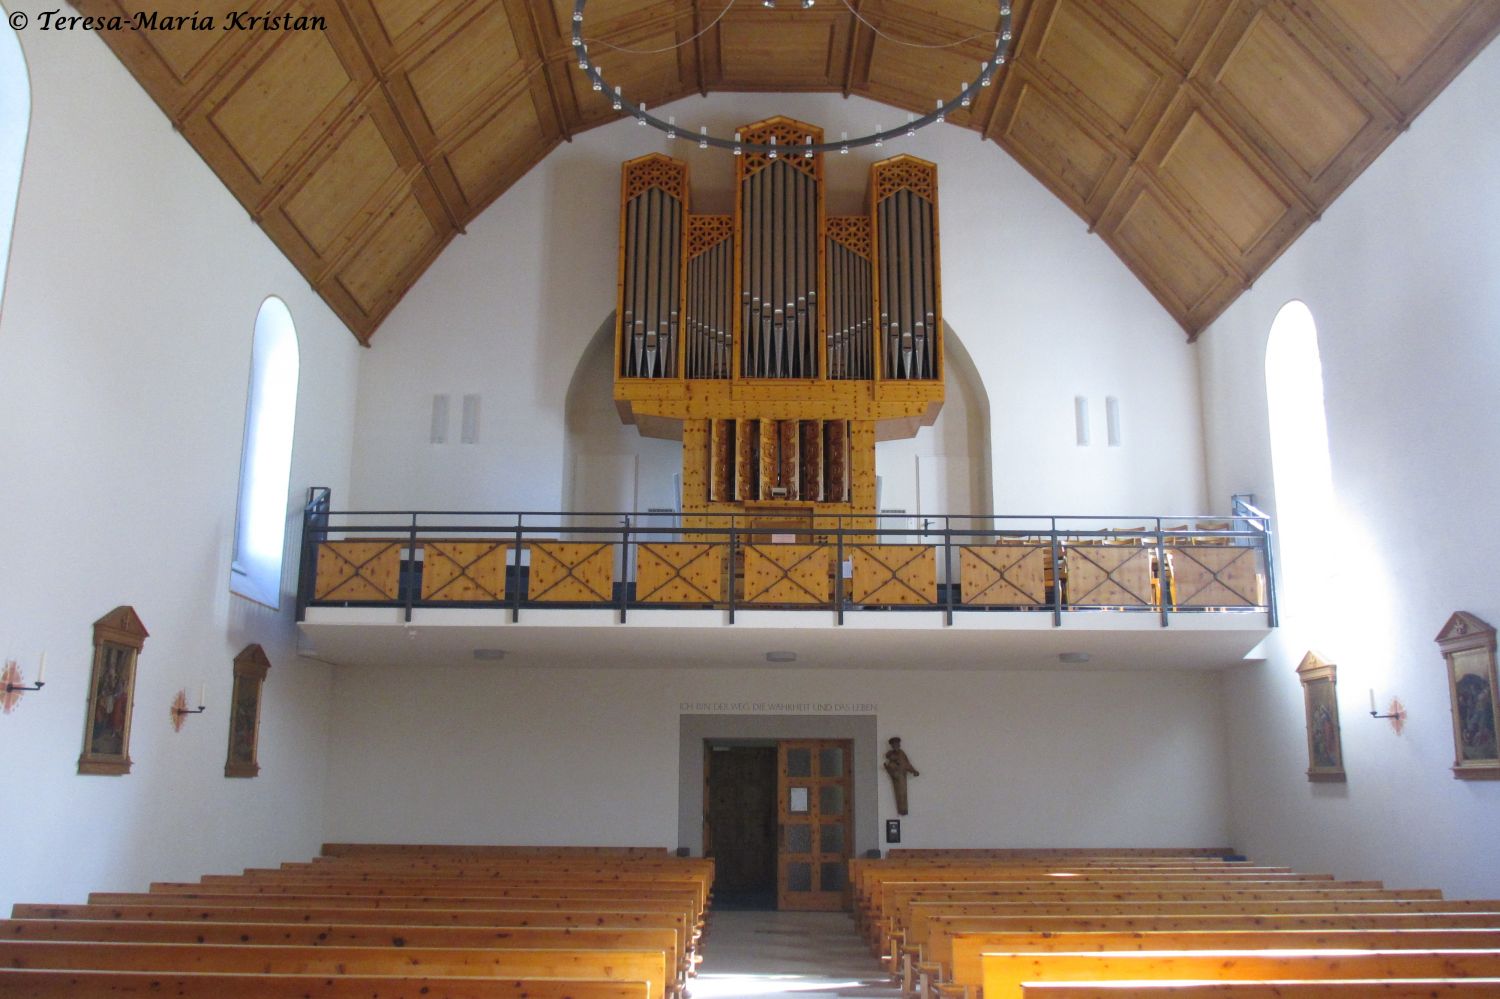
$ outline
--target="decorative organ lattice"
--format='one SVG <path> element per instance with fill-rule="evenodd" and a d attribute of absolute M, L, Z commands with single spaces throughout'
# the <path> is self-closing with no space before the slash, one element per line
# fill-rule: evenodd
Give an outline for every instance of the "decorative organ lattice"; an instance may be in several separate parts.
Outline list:
<path fill-rule="evenodd" d="M 822 141 L 820 129 L 788 118 L 774 118 L 738 129 L 746 144 L 777 144 L 777 154 L 755 153 L 735 158 L 734 215 L 692 215 L 686 164 L 658 154 L 623 164 L 615 396 L 626 419 L 651 435 L 684 440 L 683 511 L 725 512 L 764 507 L 840 513 L 874 513 L 874 440 L 910 436 L 935 418 L 942 401 L 941 303 L 937 246 L 936 167 L 906 155 L 871 165 L 865 215 L 827 217 L 822 156 L 802 153 L 807 140 Z"/>

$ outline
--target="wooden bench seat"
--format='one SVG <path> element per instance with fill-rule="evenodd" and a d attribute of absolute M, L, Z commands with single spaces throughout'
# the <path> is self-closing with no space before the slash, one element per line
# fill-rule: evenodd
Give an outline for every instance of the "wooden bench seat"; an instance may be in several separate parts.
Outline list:
<path fill-rule="evenodd" d="M 1178 982 L 1141 981 L 1079 984 L 1075 983 L 1025 983 L 1021 994 L 1029 999 L 1368 999 L 1491 999 L 1500 994 L 1500 978 L 1464 979 L 1361 980 L 1327 981 L 1284 980 L 1257 982 L 1190 981 Z"/>
<path fill-rule="evenodd" d="M 337 976 L 341 975 L 459 977 L 603 979 L 647 983 L 647 999 L 664 999 L 675 986 L 676 975 L 668 966 L 668 955 L 660 950 L 557 948 L 449 948 L 239 945 L 108 942 L 0 941 L 0 967 L 64 970 L 239 973 Z"/>
<path fill-rule="evenodd" d="M 0 968 L 0 999 L 116 999 L 138 997 L 185 999 L 436 999 L 646 999 L 650 987 L 644 982 L 584 980 L 420 976 L 406 977 L 351 975 L 341 976 L 120 971 L 86 971 Z"/>
<path fill-rule="evenodd" d="M 1142 941 L 1162 933 L 1193 933 L 1202 941 L 1210 934 L 1296 932 L 1301 933 L 1330 932 L 1340 935 L 1362 931 L 1382 933 L 1413 931 L 1422 934 L 1455 931 L 1473 939 L 1500 930 L 1500 913 L 1382 913 L 1370 914 L 1157 916 L 1153 917 L 1004 917 L 960 916 L 920 909 L 909 929 L 900 973 L 904 994 L 924 992 L 925 983 L 951 978 L 953 934 L 1043 934 L 1050 940 L 1064 940 L 1076 934 L 1093 934 L 1094 941 L 1131 934 Z"/>
<path fill-rule="evenodd" d="M 513 845 L 411 844 L 329 842 L 322 844 L 320 852 L 323 857 L 369 857 L 419 855 L 494 857 L 608 857 L 612 858 L 649 857 L 657 858 L 671 856 L 665 847 L 555 846 Z"/>
<path fill-rule="evenodd" d="M 1184 979 L 1244 980 L 1249 981 L 1282 980 L 1500 977 L 1500 952 L 1491 950 L 1369 951 L 1327 949 L 1299 951 L 1265 950 L 1239 951 L 1218 950 L 1161 952 L 1035 953 L 984 953 L 982 999 L 1021 999 L 1023 983 L 1050 981 L 1093 982 L 1111 980 L 1134 981 Z"/>
<path fill-rule="evenodd" d="M 915 994 L 931 996 L 936 985 L 948 993 L 948 986 L 981 986 L 983 954 L 994 952 L 1019 953 L 1070 953 L 1144 951 L 1282 951 L 1344 949 L 1377 951 L 1500 950 L 1500 929 L 1424 929 L 1420 930 L 1163 931 L 1140 933 L 1107 933 L 965 932 L 933 936 L 932 966 L 921 968 Z"/>
<path fill-rule="evenodd" d="M 459 948 L 500 946 L 507 947 L 585 947 L 663 950 L 671 955 L 680 979 L 692 969 L 692 950 L 680 931 L 672 927 L 526 926 L 469 927 L 331 923 L 199 922 L 152 920 L 11 920 L 0 921 L 0 940 L 105 941 L 322 946 L 440 947 Z"/>
<path fill-rule="evenodd" d="M 1334 882 L 1332 886 L 1264 889 L 1252 885 L 1238 889 L 1221 885 L 1190 885 L 1186 887 L 1114 890 L 1096 890 L 1090 886 L 1074 889 L 1037 890 L 1025 889 L 962 889 L 887 893 L 878 928 L 879 953 L 888 960 L 893 971 L 904 944 L 904 928 L 910 924 L 915 907 L 921 905 L 961 911 L 960 907 L 981 904 L 1027 906 L 1039 912 L 1052 905 L 1097 906 L 1120 904 L 1293 904 L 1306 902 L 1411 901 L 1441 901 L 1441 892 L 1428 889 L 1397 890 L 1363 887 L 1343 887 L 1351 883 Z"/>

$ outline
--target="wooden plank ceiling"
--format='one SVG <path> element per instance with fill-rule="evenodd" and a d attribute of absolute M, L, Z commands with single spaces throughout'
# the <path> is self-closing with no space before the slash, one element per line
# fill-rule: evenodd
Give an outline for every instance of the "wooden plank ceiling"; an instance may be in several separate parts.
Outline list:
<path fill-rule="evenodd" d="M 1493 0 L 1017 0 L 1014 57 L 1000 84 L 953 121 L 997 143 L 1087 221 L 1193 337 L 1237 297 L 1500 29 L 1500 3 Z M 191 144 L 361 341 L 367 343 L 383 319 L 455 235 L 562 140 L 617 117 L 569 58 L 570 0 L 270 0 L 268 10 L 325 17 L 324 31 L 221 30 L 236 0 L 74 0 L 81 13 L 130 15 L 148 10 L 216 17 L 218 30 L 104 31 L 102 36 Z M 655 55 L 626 55 L 592 47 L 611 79 L 652 107 L 692 93 L 731 90 L 836 91 L 922 112 L 950 96 L 992 49 L 998 14 L 994 0 L 849 0 L 880 33 L 860 24 L 840 0 L 823 0 L 810 10 L 768 10 L 755 0 L 741 0 L 701 39 Z M 726 0 L 592 0 L 587 36 L 638 50 L 660 49 L 691 38 L 722 11 Z M 894 43 L 898 39 L 952 47 L 925 51 Z"/>

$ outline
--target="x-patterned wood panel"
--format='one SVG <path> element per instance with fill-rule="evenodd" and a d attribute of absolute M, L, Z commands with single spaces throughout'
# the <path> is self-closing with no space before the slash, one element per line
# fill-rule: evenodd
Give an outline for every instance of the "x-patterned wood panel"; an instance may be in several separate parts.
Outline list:
<path fill-rule="evenodd" d="M 714 604 L 723 600 L 724 586 L 724 550 L 722 545 L 677 543 L 644 543 L 637 548 L 636 599 L 641 603 Z"/>
<path fill-rule="evenodd" d="M 852 551 L 853 568 L 851 598 L 854 603 L 868 605 L 932 605 L 936 603 L 936 556 L 934 547 L 926 545 L 858 545 Z"/>
<path fill-rule="evenodd" d="M 1193 545 L 1167 547 L 1166 554 L 1171 563 L 1175 606 L 1184 607 L 1226 607 L 1261 606 L 1265 603 L 1263 566 L 1259 549 L 1249 547 Z"/>
<path fill-rule="evenodd" d="M 828 604 L 831 599 L 830 571 L 832 555 L 830 547 L 819 545 L 774 544 L 770 545 L 747 545 L 744 549 L 744 599 L 746 603 L 775 604 Z"/>
<path fill-rule="evenodd" d="M 1067 577 L 1067 601 L 1070 606 L 1154 606 L 1150 549 L 1141 546 L 1081 545 L 1067 547 L 1065 554 Z"/>
<path fill-rule="evenodd" d="M 1016 544 L 1004 545 L 977 545 L 959 547 L 962 604 L 981 606 L 1040 606 L 1046 599 L 1045 579 L 1052 554 L 1051 546 Z"/>
<path fill-rule="evenodd" d="M 506 587 L 506 568 L 511 545 L 500 541 L 472 540 L 430 540 L 422 543 L 423 557 L 421 599 L 425 601 L 482 601 L 504 602 Z"/>
<path fill-rule="evenodd" d="M 528 599 L 540 602 L 607 602 L 612 599 L 615 555 L 613 545 L 608 543 L 533 542 L 527 544 L 530 554 Z"/>
<path fill-rule="evenodd" d="M 318 544 L 317 567 L 314 590 L 314 601 L 391 601 L 399 599 L 399 574 L 401 557 L 406 541 L 325 541 Z"/>
<path fill-rule="evenodd" d="M 1015 0 L 1013 57 L 997 83 L 948 120 L 996 142 L 1089 223 L 1193 337 L 1230 304 L 1500 30 L 1500 4 L 1490 0 Z M 285 0 L 273 11 L 325 20 L 315 31 L 222 30 L 225 17 L 244 6 L 217 0 L 174 3 L 170 11 L 216 17 L 215 31 L 126 29 L 101 36 L 203 158 L 360 340 L 365 340 L 455 235 L 564 139 L 619 116 L 577 69 L 570 41 L 572 0 Z M 861 23 L 840 3 L 776 10 L 740 3 L 715 24 L 724 0 L 590 0 L 585 27 L 595 57 L 630 98 L 656 106 L 693 93 L 728 90 L 842 91 L 923 114 L 956 91 L 989 53 L 999 18 L 991 0 L 858 0 Z M 156 9 L 142 0 L 70 0 L 84 14 L 126 17 Z M 825 128 L 855 132 L 875 122 L 823 122 Z"/>

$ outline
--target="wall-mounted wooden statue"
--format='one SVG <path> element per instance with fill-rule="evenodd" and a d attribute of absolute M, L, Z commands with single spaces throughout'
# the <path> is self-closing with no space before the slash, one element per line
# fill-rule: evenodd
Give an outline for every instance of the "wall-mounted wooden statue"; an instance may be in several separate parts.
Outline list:
<path fill-rule="evenodd" d="M 885 761 L 883 765 L 891 780 L 898 814 L 904 816 L 908 814 L 908 776 L 913 777 L 921 776 L 901 748 L 901 741 L 899 737 L 892 737 L 888 741 L 891 748 L 885 753 Z"/>

